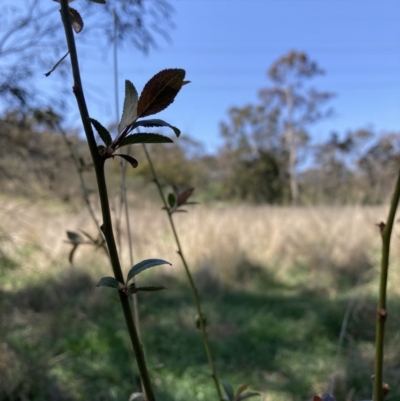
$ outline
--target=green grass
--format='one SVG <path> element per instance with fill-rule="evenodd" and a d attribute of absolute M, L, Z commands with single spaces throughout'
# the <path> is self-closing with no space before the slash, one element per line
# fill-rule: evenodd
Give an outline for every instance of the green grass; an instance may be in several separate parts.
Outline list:
<path fill-rule="evenodd" d="M 66 267 L 62 275 L 19 274 L 12 261 L 6 260 L 1 279 L 8 283 L 7 288 L 0 289 L 0 308 L 1 314 L 0 333 L 2 340 L 0 375 L 5 378 L 0 385 L 0 400 L 127 400 L 132 392 L 139 390 L 139 379 L 117 297 L 113 290 L 95 287 L 96 281 L 93 275 Z M 262 269 L 254 269 L 252 274 L 231 287 L 212 282 L 201 288 L 201 295 L 208 322 L 211 344 L 220 376 L 237 387 L 244 383 L 251 383 L 251 387 L 268 395 L 268 400 L 307 400 L 316 392 L 326 390 L 333 369 L 337 343 L 343 316 L 348 301 L 346 296 L 330 297 L 323 291 L 312 291 L 303 285 L 289 285 L 276 281 Z M 175 278 L 148 274 L 144 279 L 154 284 L 166 284 L 168 291 L 140 295 L 141 333 L 156 394 L 159 400 L 167 401 L 216 400 L 200 337 L 195 326 L 195 313 L 191 296 L 182 277 Z M 364 298 L 357 315 L 350 322 L 347 339 L 340 362 L 341 372 L 337 381 L 337 398 L 344 397 L 353 391 L 354 400 L 367 399 L 370 393 L 369 375 L 372 371 L 372 353 L 375 300 Z M 400 388 L 393 385 L 392 394 L 400 395 Z M 392 358 L 391 364 L 394 372 L 399 360 Z M 391 307 L 398 309 L 399 303 L 392 301 Z M 388 333 L 395 333 L 394 323 Z M 14 286 L 10 285 L 14 279 L 19 283 Z"/>

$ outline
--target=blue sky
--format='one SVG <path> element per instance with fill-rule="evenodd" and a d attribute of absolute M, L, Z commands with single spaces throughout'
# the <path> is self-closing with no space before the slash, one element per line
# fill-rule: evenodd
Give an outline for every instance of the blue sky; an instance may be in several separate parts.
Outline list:
<path fill-rule="evenodd" d="M 130 79 L 139 91 L 150 77 L 163 68 L 184 68 L 191 83 L 184 87 L 173 104 L 158 116 L 181 128 L 183 132 L 204 143 L 209 152 L 221 145 L 218 123 L 226 118 L 228 108 L 257 102 L 257 94 L 260 89 L 269 85 L 266 75 L 267 68 L 278 58 L 292 49 L 304 51 L 326 71 L 325 75 L 312 81 L 314 88 L 333 92 L 337 95 L 330 103 L 335 112 L 334 116 L 313 126 L 310 131 L 314 141 L 326 138 L 331 131 L 342 133 L 348 129 L 370 127 L 378 131 L 400 130 L 400 0 L 170 0 L 175 10 L 173 17 L 175 27 L 170 33 L 170 43 L 159 37 L 158 50 L 153 50 L 146 56 L 126 44 L 119 52 L 119 98 L 122 105 L 124 79 Z M 83 53 L 81 68 L 91 115 L 106 125 L 116 120 L 113 81 L 112 48 L 96 52 L 98 40 L 90 36 L 90 26 L 77 36 L 78 47 Z M 40 75 L 39 84 L 51 89 L 57 77 L 44 78 Z M 79 46 L 80 35 L 85 35 L 86 44 Z M 74 112 L 69 119 L 76 126 L 77 117 Z M 73 5 L 79 9 L 78 1 Z"/>

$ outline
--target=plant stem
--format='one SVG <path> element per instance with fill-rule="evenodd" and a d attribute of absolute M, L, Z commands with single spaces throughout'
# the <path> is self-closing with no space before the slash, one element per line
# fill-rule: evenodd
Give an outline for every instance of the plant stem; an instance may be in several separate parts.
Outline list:
<path fill-rule="evenodd" d="M 121 167 L 121 196 L 123 200 L 123 205 L 127 230 L 127 238 L 128 242 L 129 258 L 130 266 L 133 266 L 134 262 L 133 253 L 132 239 L 130 225 L 129 207 L 128 202 L 127 196 L 126 177 L 126 172 L 127 162 L 123 161 L 123 165 Z M 133 293 L 133 313 L 135 321 L 137 331 L 140 339 L 140 321 L 139 314 L 138 295 Z M 130 155 L 130 146 L 128 146 L 127 154 Z M 131 281 L 135 284 L 135 279 Z"/>
<path fill-rule="evenodd" d="M 220 386 L 212 354 L 206 329 L 203 318 L 204 315 L 201 308 L 200 298 L 193 278 L 182 249 L 179 238 L 172 216 L 171 212 L 159 180 L 150 155 L 144 143 L 143 148 L 151 170 L 153 178 L 165 208 L 178 250 L 177 252 L 180 257 L 184 267 L 190 286 L 193 296 L 199 319 L 199 326 L 203 340 L 205 350 L 211 372 L 211 376 L 214 382 L 219 401 L 223 400 Z"/>
<path fill-rule="evenodd" d="M 387 315 L 386 303 L 387 293 L 387 285 L 389 264 L 390 246 L 391 236 L 394 222 L 400 198 L 400 173 L 399 171 L 392 199 L 386 224 L 380 223 L 382 242 L 381 268 L 377 317 L 375 351 L 375 369 L 373 397 L 373 401 L 383 401 L 384 396 L 383 391 L 383 370 L 384 348 L 384 340 L 385 326 Z"/>
<path fill-rule="evenodd" d="M 130 226 L 129 212 L 129 208 L 127 200 L 126 174 L 127 166 L 127 162 L 122 159 L 120 161 L 121 183 L 121 208 L 124 207 L 125 217 L 126 224 L 130 266 L 133 266 L 134 262 L 133 255 L 133 249 Z M 119 105 L 118 76 L 118 47 L 117 24 L 117 14 L 115 8 L 113 8 L 113 27 L 114 31 L 113 55 L 114 85 L 115 108 L 116 114 L 116 123 L 118 124 L 120 114 Z M 140 340 L 140 319 L 139 314 L 138 295 L 133 293 L 133 314 L 136 327 L 139 338 Z M 127 154 L 130 155 L 131 146 L 127 146 Z M 142 389 L 144 393 L 143 383 L 141 383 Z M 133 284 L 136 280 L 132 280 Z"/>
<path fill-rule="evenodd" d="M 74 81 L 73 91 L 76 97 L 82 121 L 92 158 L 95 170 L 102 212 L 103 222 L 102 229 L 107 243 L 112 267 L 115 278 L 118 282 L 125 283 L 124 279 L 113 232 L 104 168 L 104 161 L 99 155 L 92 127 L 90 121 L 82 86 L 80 75 L 79 66 L 74 36 L 70 22 L 68 0 L 61 0 L 61 13 L 67 42 L 70 53 L 73 77 Z M 147 401 L 155 401 L 155 399 L 150 380 L 142 347 L 136 329 L 129 302 L 129 297 L 125 294 L 119 291 L 119 296 L 124 315 L 130 338 L 136 358 L 141 378 L 146 392 Z"/>
<path fill-rule="evenodd" d="M 102 230 L 101 232 L 100 224 L 96 216 L 92 205 L 90 201 L 88 193 L 89 191 L 86 185 L 83 175 L 83 171 L 78 158 L 72 144 L 69 140 L 65 131 L 58 122 L 56 126 L 58 130 L 62 135 L 68 149 L 70 153 L 71 158 L 77 171 L 78 176 L 80 181 L 82 196 L 85 202 L 90 215 L 98 231 L 100 239 L 105 239 Z M 104 242 L 103 241 L 101 247 L 105 252 L 109 258 L 108 250 Z"/>

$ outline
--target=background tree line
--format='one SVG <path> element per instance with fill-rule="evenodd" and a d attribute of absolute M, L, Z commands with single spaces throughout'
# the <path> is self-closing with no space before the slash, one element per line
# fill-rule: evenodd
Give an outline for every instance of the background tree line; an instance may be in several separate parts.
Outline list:
<path fill-rule="evenodd" d="M 388 200 L 390 186 L 397 168 L 400 155 L 399 134 L 394 132 L 380 133 L 367 129 L 353 129 L 343 133 L 330 133 L 327 140 L 314 144 L 310 138 L 310 129 L 314 123 L 330 116 L 329 102 L 334 94 L 315 89 L 311 84 L 314 77 L 325 72 L 304 52 L 290 51 L 275 61 L 267 71 L 269 86 L 259 89 L 258 102 L 230 107 L 220 127 L 222 146 L 212 154 L 205 154 L 201 144 L 184 134 L 172 145 L 149 147 L 164 184 L 181 187 L 195 187 L 200 198 L 208 200 L 278 204 L 355 203 L 380 203 Z M 66 201 L 74 197 L 77 186 L 72 184 L 77 178 L 70 172 L 74 169 L 64 137 L 60 134 L 60 125 L 56 126 L 46 116 L 59 116 L 64 105 L 62 93 L 57 99 L 47 99 L 30 83 L 34 73 L 33 60 L 42 68 L 51 64 L 51 60 L 60 50 L 55 24 L 38 0 L 27 0 L 24 7 L 5 5 L 2 20 L 3 29 L 0 38 L 0 57 L 3 67 L 0 76 L 0 94 L 6 105 L 0 117 L 0 184 L 4 191 L 22 194 L 40 193 L 49 195 L 52 191 Z M 159 15 L 169 24 L 172 9 L 165 0 L 158 0 L 146 5 L 136 0 L 125 1 L 122 8 L 111 0 L 103 12 L 116 15 L 114 30 L 107 24 L 97 26 L 103 33 L 104 40 L 110 44 L 117 38 L 123 43 L 125 37 L 134 38 L 133 45 L 145 52 L 155 44 L 157 34 L 166 35 L 167 26 L 158 25 L 158 31 L 151 30 Z M 136 171 L 128 170 L 133 182 L 145 186 L 151 175 L 141 148 L 132 149 L 141 163 Z M 75 131 L 68 136 L 83 164 L 88 157 L 86 146 Z M 116 162 L 109 172 L 117 187 L 119 170 Z M 45 44 L 53 49 L 53 53 L 37 51 Z M 54 73 L 64 74 L 63 64 Z M 127 15 L 137 16 L 127 20 Z"/>
<path fill-rule="evenodd" d="M 206 154 L 201 144 L 184 134 L 173 144 L 148 146 L 159 172 L 163 184 L 181 187 L 195 187 L 197 196 L 204 200 L 280 204 L 289 204 L 293 201 L 290 172 L 290 152 L 286 138 L 279 129 L 280 110 L 267 114 L 262 105 L 248 105 L 241 108 L 234 107 L 229 110 L 227 121 L 221 123 L 222 147 L 214 154 Z M 332 133 L 327 140 L 311 146 L 307 145 L 308 137 L 306 131 L 295 132 L 301 144 L 298 149 L 304 165 L 298 164 L 296 171 L 296 184 L 298 188 L 298 204 L 347 204 L 352 203 L 375 204 L 389 201 L 391 185 L 400 164 L 400 133 L 390 132 L 382 134 L 368 129 L 348 130 L 345 134 Z M 51 129 L 39 115 L 10 111 L 0 119 L 0 184 L 3 192 L 22 195 L 40 194 L 47 196 L 57 195 L 60 199 L 69 200 L 78 196 L 78 177 L 63 136 L 56 128 Z M 128 169 L 130 185 L 144 187 L 151 184 L 151 173 L 141 147 L 133 147 L 132 152 L 139 161 L 139 166 L 136 170 Z M 79 157 L 80 163 L 85 166 L 89 159 L 86 143 L 75 132 L 69 132 L 68 137 Z M 119 163 L 110 163 L 110 178 L 117 189 L 119 180 Z M 92 179 L 90 166 L 86 166 L 85 175 L 89 183 Z"/>

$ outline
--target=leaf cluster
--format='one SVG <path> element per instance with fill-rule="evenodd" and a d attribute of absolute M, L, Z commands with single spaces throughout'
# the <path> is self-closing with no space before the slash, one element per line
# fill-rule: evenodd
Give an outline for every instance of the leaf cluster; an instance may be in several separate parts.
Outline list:
<path fill-rule="evenodd" d="M 148 286 L 136 287 L 136 285 L 133 281 L 130 285 L 129 283 L 134 277 L 143 271 L 152 267 L 166 264 L 171 265 L 170 263 L 164 260 L 160 259 L 148 259 L 140 262 L 134 265 L 129 271 L 126 279 L 126 283 L 121 283 L 117 281 L 114 277 L 105 277 L 101 278 L 97 285 L 99 287 L 107 287 L 117 289 L 121 292 L 125 293 L 126 295 L 130 294 L 134 294 L 141 291 L 149 292 L 162 290 L 167 288 L 163 286 Z"/>
<path fill-rule="evenodd" d="M 182 209 L 180 209 L 181 206 L 188 205 L 193 205 L 199 203 L 197 202 L 188 202 L 188 200 L 193 193 L 194 189 L 195 188 L 189 188 L 182 191 L 179 191 L 175 186 L 174 188 L 174 192 L 168 194 L 167 200 L 168 206 L 167 210 L 168 210 L 169 215 L 170 214 L 177 212 L 186 212 L 186 210 Z"/>
<path fill-rule="evenodd" d="M 186 72 L 182 69 L 166 69 L 161 71 L 151 78 L 146 84 L 140 96 L 132 83 L 127 79 L 125 83 L 125 96 L 122 116 L 118 128 L 118 134 L 114 140 L 110 133 L 101 123 L 94 119 L 90 119 L 93 126 L 102 140 L 105 146 L 101 147 L 100 152 L 101 156 L 105 159 L 112 157 L 118 156 L 123 158 L 135 168 L 138 164 L 137 160 L 131 156 L 123 154 L 116 154 L 115 151 L 125 146 L 133 144 L 150 143 L 169 143 L 174 142 L 168 137 L 155 133 L 130 133 L 134 130 L 140 127 L 167 127 L 173 130 L 177 138 L 181 134 L 179 129 L 160 119 L 154 119 L 140 120 L 140 118 L 158 113 L 166 108 L 173 102 L 181 87 L 189 82 L 184 80 Z"/>

